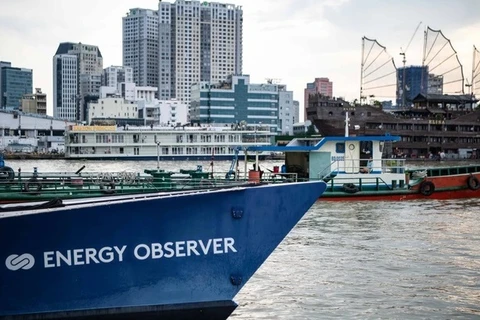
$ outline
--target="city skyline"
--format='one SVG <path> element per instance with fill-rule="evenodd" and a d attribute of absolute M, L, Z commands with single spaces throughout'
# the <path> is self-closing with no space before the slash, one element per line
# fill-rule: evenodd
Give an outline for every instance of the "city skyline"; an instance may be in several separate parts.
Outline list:
<path fill-rule="evenodd" d="M 465 77 L 470 78 L 472 45 L 480 46 L 480 38 L 475 37 L 480 29 L 480 23 L 476 21 L 475 13 L 480 7 L 480 3 L 472 0 L 459 1 L 455 7 L 448 1 L 437 1 L 434 8 L 430 1 L 405 1 L 400 4 L 381 3 L 373 0 L 359 1 L 314 1 L 310 0 L 277 2 L 269 0 L 258 2 L 251 0 L 225 1 L 243 7 L 244 23 L 243 73 L 252 76 L 252 82 L 265 82 L 265 78 L 277 78 L 294 91 L 294 99 L 300 101 L 303 109 L 303 92 L 307 82 L 316 77 L 328 77 L 335 85 L 334 95 L 351 100 L 359 97 L 361 48 L 361 38 L 365 36 L 377 39 L 395 59 L 397 66 L 401 66 L 400 47 L 405 47 L 419 21 L 424 21 L 407 54 L 407 65 L 421 65 L 423 29 L 427 26 L 442 30 L 458 52 L 463 65 Z M 158 2 L 150 0 L 131 1 L 127 0 L 117 1 L 115 8 L 104 2 L 87 1 L 80 3 L 56 1 L 40 3 L 29 0 L 3 2 L 0 17 L 0 60 L 9 61 L 17 67 L 33 69 L 33 86 L 41 88 L 48 96 L 48 114 L 52 114 L 53 100 L 52 58 L 60 42 L 79 42 L 98 46 L 104 57 L 104 68 L 113 65 L 122 65 L 122 18 L 131 8 L 157 9 Z"/>

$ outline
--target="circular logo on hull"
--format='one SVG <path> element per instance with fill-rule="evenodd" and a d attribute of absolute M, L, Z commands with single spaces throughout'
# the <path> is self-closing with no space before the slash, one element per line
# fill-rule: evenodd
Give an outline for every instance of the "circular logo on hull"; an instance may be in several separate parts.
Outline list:
<path fill-rule="evenodd" d="M 27 253 L 19 255 L 14 254 L 7 257 L 5 264 L 8 270 L 15 271 L 22 269 L 23 270 L 27 270 L 31 269 L 34 265 L 35 264 L 35 260 L 33 256 L 30 254 Z"/>

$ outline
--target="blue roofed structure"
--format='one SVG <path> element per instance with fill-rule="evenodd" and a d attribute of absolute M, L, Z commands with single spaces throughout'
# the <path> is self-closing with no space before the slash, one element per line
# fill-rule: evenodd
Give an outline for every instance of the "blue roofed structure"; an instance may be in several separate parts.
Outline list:
<path fill-rule="evenodd" d="M 319 150 L 323 145 L 330 141 L 342 142 L 355 141 L 400 141 L 400 136 L 394 136 L 386 135 L 384 136 L 360 136 L 344 137 L 340 136 L 328 137 L 320 137 L 317 139 L 313 138 L 308 138 L 294 139 L 286 146 L 253 146 L 248 148 L 247 151 L 255 151 L 262 152 L 260 151 L 281 152 L 306 152 Z M 302 142 L 313 142 L 318 140 L 319 139 L 321 140 L 316 143 L 310 146 L 308 143 L 300 144 Z"/>

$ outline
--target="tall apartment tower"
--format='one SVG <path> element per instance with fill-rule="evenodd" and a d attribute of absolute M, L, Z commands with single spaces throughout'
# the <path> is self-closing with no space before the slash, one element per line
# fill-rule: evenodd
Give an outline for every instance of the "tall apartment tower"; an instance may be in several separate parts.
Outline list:
<path fill-rule="evenodd" d="M 243 11 L 241 7 L 230 4 L 178 0 L 174 3 L 159 2 L 158 16 L 159 20 L 159 93 L 161 99 L 176 98 L 183 102 L 189 102 L 191 97 L 191 85 L 203 81 L 214 82 L 225 81 L 229 75 L 242 73 L 243 38 Z"/>
<path fill-rule="evenodd" d="M 123 28 L 123 66 L 130 67 L 133 69 L 133 81 L 138 86 L 145 86 L 158 87 L 158 67 L 159 41 L 158 34 L 159 30 L 158 25 L 158 12 L 154 10 L 136 8 L 130 10 L 122 20 Z"/>
<path fill-rule="evenodd" d="M 53 117 L 69 120 L 77 120 L 77 113 L 78 109 L 77 107 L 78 85 L 78 60 L 76 55 L 64 54 L 58 54 L 53 57 Z"/>
<path fill-rule="evenodd" d="M 243 36 L 243 13 L 242 8 L 232 4 L 212 3 L 197 1 L 178 0 L 174 3 L 160 1 L 158 11 L 143 9 L 131 9 L 127 16 L 123 18 L 123 65 L 134 68 L 134 81 L 137 85 L 158 87 L 158 95 L 160 100 L 168 100 L 174 98 L 183 102 L 188 103 L 191 97 L 191 85 L 202 81 L 217 82 L 226 80 L 230 74 L 242 74 Z M 156 77 L 155 83 L 151 77 L 154 72 Z M 156 57 L 157 61 L 152 61 L 152 57 Z M 156 17 L 156 24 L 152 21 Z"/>
<path fill-rule="evenodd" d="M 76 109 L 76 119 L 67 118 L 71 120 L 78 120 L 82 121 L 86 119 L 86 105 L 87 97 L 97 96 L 98 97 L 101 84 L 101 78 L 103 71 L 103 58 L 98 46 L 89 45 L 78 43 L 65 42 L 60 44 L 54 57 L 54 64 L 57 59 L 55 57 L 62 55 L 73 55 L 77 57 L 77 75 L 76 86 L 77 92 L 73 99 L 77 105 Z M 54 80 L 54 90 L 63 91 L 55 87 L 58 85 L 63 85 L 62 82 L 57 83 Z M 54 93 L 54 115 L 55 113 L 55 109 L 57 96 Z M 70 91 L 71 87 L 66 91 Z"/>

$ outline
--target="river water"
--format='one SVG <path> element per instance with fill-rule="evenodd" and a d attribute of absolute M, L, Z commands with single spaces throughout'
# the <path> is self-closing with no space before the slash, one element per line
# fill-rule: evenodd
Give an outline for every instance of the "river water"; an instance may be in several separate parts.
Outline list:
<path fill-rule="evenodd" d="M 480 319 L 480 230 L 479 217 L 480 199 L 439 201 L 423 200 L 404 202 L 317 202 L 234 299 L 240 304 L 231 319 L 397 319 Z M 16 170 L 29 171 L 35 166 L 42 172 L 75 171 L 86 164 L 85 171 L 140 171 L 157 168 L 156 161 L 137 162 L 81 161 L 45 161 L 11 160 L 7 164 Z M 194 169 L 198 163 L 206 170 L 210 169 L 210 162 L 161 162 L 160 167 L 167 170 Z M 215 162 L 214 171 L 226 171 L 230 167 L 230 162 Z M 265 168 L 282 163 L 273 161 L 264 163 Z"/>

